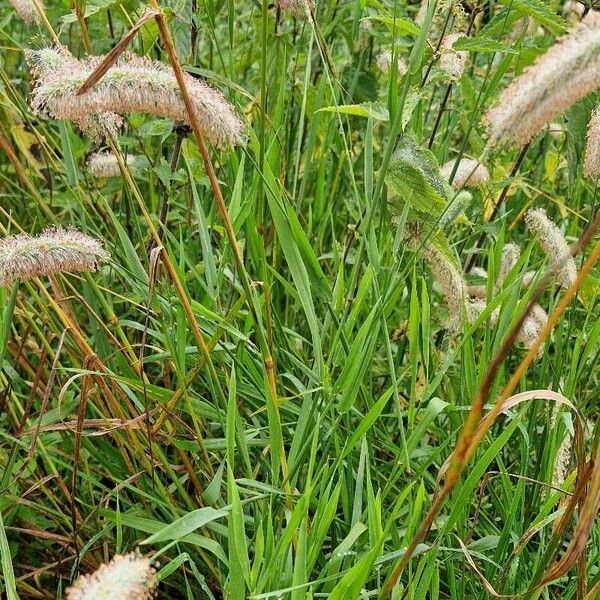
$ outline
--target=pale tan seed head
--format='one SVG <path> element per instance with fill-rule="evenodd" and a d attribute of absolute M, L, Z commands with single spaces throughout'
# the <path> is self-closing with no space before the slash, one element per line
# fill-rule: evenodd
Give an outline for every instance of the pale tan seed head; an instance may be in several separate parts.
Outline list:
<path fill-rule="evenodd" d="M 377 56 L 376 61 L 378 68 L 386 75 L 390 73 L 392 62 L 392 52 L 388 50 L 381 53 Z M 399 77 L 405 75 L 408 69 L 406 62 L 401 56 L 397 56 L 396 60 L 397 64 L 397 73 Z"/>
<path fill-rule="evenodd" d="M 23 21 L 30 24 L 39 20 L 39 14 L 33 1 L 31 0 L 9 0 L 9 1 Z M 37 0 L 41 9 L 44 10 L 44 0 Z"/>
<path fill-rule="evenodd" d="M 522 145 L 528 142 L 548 123 L 564 112 L 577 101 L 600 87 L 600 13 L 591 10 L 584 19 L 565 36 L 556 43 L 521 75 L 514 80 L 502 93 L 497 106 L 488 111 L 486 118 L 492 144 Z"/>
<path fill-rule="evenodd" d="M 66 590 L 66 600 L 150 600 L 154 595 L 158 583 L 150 560 L 135 553 L 124 555 L 117 555 L 108 563 L 103 565 L 93 573 L 79 577 L 72 587 Z"/>
<path fill-rule="evenodd" d="M 462 158 L 458 164 L 454 177 L 451 184 L 454 189 L 459 189 L 463 187 L 478 187 L 486 184 L 490 179 L 490 175 L 488 169 L 480 162 L 476 160 L 468 158 Z M 456 163 L 456 160 L 450 160 L 441 167 L 441 174 L 445 181 L 449 179 Z"/>
<path fill-rule="evenodd" d="M 469 52 L 457 50 L 453 48 L 454 43 L 464 35 L 456 32 L 445 37 L 442 42 L 440 57 L 440 67 L 450 76 L 457 79 L 461 77 L 466 67 Z"/>
<path fill-rule="evenodd" d="M 537 236 L 539 245 L 547 256 L 551 268 L 554 272 L 557 283 L 563 287 L 567 288 L 574 282 L 577 276 L 577 270 L 574 259 L 570 255 L 568 243 L 559 228 L 548 217 L 544 209 L 530 209 L 525 215 L 525 221 L 531 233 Z"/>
<path fill-rule="evenodd" d="M 60 272 L 72 272 L 95 271 L 97 267 L 109 259 L 109 254 L 103 247 L 101 242 L 82 233 L 75 229 L 65 229 L 57 227 L 52 227 L 45 230 L 40 234 L 34 237 L 24 234 L 10 236 L 0 240 L 0 285 L 8 285 L 21 280 L 25 280 L 44 275 L 50 275 Z"/>
<path fill-rule="evenodd" d="M 513 243 L 507 243 L 503 247 L 499 272 L 495 284 L 497 288 L 501 286 L 510 272 L 516 264 L 520 256 L 520 250 L 519 246 Z"/>
<path fill-rule="evenodd" d="M 170 66 L 125 52 L 91 90 L 81 95 L 75 94 L 104 57 L 95 57 L 84 60 L 77 60 L 63 47 L 26 52 L 35 82 L 31 102 L 34 113 L 54 118 L 73 121 L 85 132 L 96 138 L 104 137 L 107 132 L 114 134 L 122 124 L 121 116 L 131 112 L 139 112 L 172 119 L 189 125 L 190 120 L 175 77 Z M 219 148 L 242 143 L 244 139 L 244 126 L 222 94 L 200 80 L 185 74 L 184 79 L 195 109 L 195 114 L 207 138 Z"/>
<path fill-rule="evenodd" d="M 104 178 L 121 177 L 121 172 L 118 162 L 113 153 L 109 152 L 98 152 L 91 155 L 88 159 L 87 163 L 93 177 L 101 179 Z M 131 173 L 135 175 L 140 169 L 141 163 L 146 161 L 144 156 L 127 155 L 125 161 Z"/>
<path fill-rule="evenodd" d="M 316 5 L 314 0 L 277 0 L 277 4 L 282 13 L 286 13 L 294 17 L 299 18 L 308 16 L 310 11 L 314 11 Z"/>
<path fill-rule="evenodd" d="M 600 176 L 600 109 L 597 108 L 593 113 L 588 124 L 587 133 L 587 138 L 585 150 L 583 170 L 585 177 L 592 179 L 598 179 Z"/>

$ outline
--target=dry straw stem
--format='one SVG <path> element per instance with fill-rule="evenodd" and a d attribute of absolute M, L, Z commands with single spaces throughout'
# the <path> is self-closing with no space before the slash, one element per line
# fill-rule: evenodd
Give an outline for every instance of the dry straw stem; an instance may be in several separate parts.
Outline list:
<path fill-rule="evenodd" d="M 122 115 L 132 112 L 139 112 L 168 118 L 191 125 L 191 121 L 172 69 L 162 63 L 127 53 L 122 54 L 89 91 L 79 94 L 81 88 L 95 71 L 101 70 L 106 63 L 103 57 L 94 57 L 83 60 L 75 59 L 64 46 L 26 52 L 26 58 L 31 67 L 34 83 L 31 104 L 33 111 L 37 114 L 63 120 L 71 120 L 86 133 L 96 138 L 105 137 L 109 134 L 115 135 L 123 123 Z M 201 123 L 208 138 L 216 147 L 221 148 L 242 143 L 244 138 L 244 126 L 222 94 L 200 80 L 184 74 L 184 78 L 191 97 L 191 108 L 195 118 Z"/>
<path fill-rule="evenodd" d="M 20 280 L 27 280 L 44 275 L 51 275 L 62 272 L 76 272 L 95 271 L 97 266 L 107 261 L 109 257 L 101 242 L 74 229 L 65 229 L 58 227 L 51 227 L 34 237 L 24 234 L 14 235 L 0 240 L 0 285 L 8 285 Z"/>
<path fill-rule="evenodd" d="M 151 0 L 151 6 L 157 11 L 156 20 L 180 89 L 181 96 L 188 111 L 191 126 L 202 157 L 204 166 L 208 176 L 219 213 L 224 224 L 225 230 L 232 248 L 237 269 L 241 282 L 248 299 L 250 308 L 256 324 L 256 334 L 266 372 L 269 394 L 269 401 L 276 418 L 280 423 L 279 404 L 276 386 L 275 367 L 271 354 L 268 341 L 262 327 L 262 322 L 255 296 L 255 292 L 245 268 L 241 251 L 221 190 L 204 138 L 202 126 L 193 109 L 193 103 L 187 88 L 187 82 L 180 65 L 170 33 L 166 19 L 155 0 Z M 286 505 L 291 509 L 291 488 L 289 480 L 289 471 L 282 439 L 271 441 L 279 447 L 280 461 L 284 488 L 286 492 Z"/>
<path fill-rule="evenodd" d="M 531 233 L 538 236 L 538 241 L 542 249 L 548 258 L 550 266 L 554 273 L 557 281 L 562 287 L 566 288 L 570 286 L 575 279 L 577 274 L 576 264 L 570 254 L 569 247 L 561 231 L 548 217 L 544 209 L 533 209 L 525 212 L 525 221 Z"/>
<path fill-rule="evenodd" d="M 587 138 L 584 156 L 584 160 L 583 171 L 586 178 L 597 179 L 600 175 L 600 109 L 597 108 L 593 113 L 589 122 L 587 130 Z"/>
<path fill-rule="evenodd" d="M 456 50 L 452 47 L 456 41 L 464 35 L 457 32 L 444 37 L 441 45 L 440 62 L 440 66 L 447 74 L 456 79 L 461 77 L 466 67 L 469 52 Z"/>
<path fill-rule="evenodd" d="M 425 537 L 439 511 L 458 482 L 461 474 L 481 441 L 511 396 L 546 340 L 576 294 L 579 288 L 600 258 L 600 242 L 598 242 L 581 268 L 576 278 L 568 288 L 535 341 L 515 370 L 485 419 L 482 420 L 483 410 L 499 368 L 507 356 L 525 320 L 538 302 L 550 280 L 551 273 L 547 274 L 538 285 L 527 308 L 512 329 L 488 368 L 450 458 L 450 465 L 443 487 L 434 497 L 432 505 L 402 558 L 389 576 L 380 593 L 380 598 L 388 598 L 418 545 Z M 591 477 L 589 491 L 573 539 L 563 558 L 543 578 L 536 587 L 545 585 L 568 570 L 583 550 L 600 502 L 600 446 L 594 467 L 587 479 L 583 479 L 580 488 L 585 487 Z M 593 238 L 600 227 L 600 210 L 587 228 L 577 244 L 571 250 L 571 255 L 576 256 Z"/>
<path fill-rule="evenodd" d="M 9 1 L 21 18 L 27 23 L 31 24 L 39 20 L 39 14 L 35 2 L 32 0 L 9 0 Z M 37 0 L 38 3 L 41 10 L 45 9 L 43 0 Z"/>
<path fill-rule="evenodd" d="M 486 116 L 492 144 L 500 143 L 514 145 L 521 145 L 527 143 L 546 125 L 580 99 L 597 89 L 600 85 L 600 12 L 592 11 L 567 35 L 562 38 L 521 75 L 508 86 L 501 95 L 498 105 L 490 110 Z"/>
<path fill-rule="evenodd" d="M 149 559 L 141 556 L 137 552 L 124 555 L 117 555 L 108 563 L 104 564 L 93 573 L 79 577 L 73 586 L 67 589 L 65 596 L 67 600 L 112 600 L 118 598 L 130 600 L 149 600 L 153 598 L 158 582 L 155 575 L 155 571 Z"/>
<path fill-rule="evenodd" d="M 465 187 L 478 187 L 486 184 L 490 179 L 490 175 L 488 169 L 480 162 L 476 160 L 467 158 L 462 158 L 457 165 L 455 174 L 451 184 L 454 189 L 459 189 Z M 441 167 L 441 174 L 444 179 L 449 180 L 456 163 L 456 160 L 450 160 Z"/>

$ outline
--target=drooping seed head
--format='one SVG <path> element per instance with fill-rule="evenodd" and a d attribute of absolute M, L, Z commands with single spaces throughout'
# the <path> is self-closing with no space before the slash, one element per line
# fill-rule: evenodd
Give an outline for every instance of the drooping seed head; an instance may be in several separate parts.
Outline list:
<path fill-rule="evenodd" d="M 593 113 L 588 124 L 587 133 L 587 138 L 585 150 L 583 170 L 585 177 L 592 179 L 598 179 L 600 175 L 600 109 L 596 109 Z"/>
<path fill-rule="evenodd" d="M 462 318 L 465 312 L 469 323 L 473 317 L 472 312 L 477 312 L 470 310 L 468 287 L 462 271 L 448 256 L 429 240 L 424 240 L 423 234 L 415 223 L 405 225 L 404 238 L 410 248 L 415 251 L 420 248 L 420 252 L 432 273 L 435 281 L 440 289 L 449 314 L 446 327 L 454 332 L 459 331 L 462 323 Z"/>
<path fill-rule="evenodd" d="M 569 247 L 565 238 L 559 228 L 548 217 L 544 209 L 531 209 L 525 215 L 525 221 L 531 233 L 538 236 L 538 243 L 547 256 L 551 268 L 554 272 L 556 280 L 562 287 L 569 287 L 575 280 L 577 276 L 577 270 L 574 259 L 570 256 Z"/>
<path fill-rule="evenodd" d="M 23 21 L 30 24 L 39 20 L 39 14 L 33 1 L 31 0 L 8 0 L 12 5 Z M 44 4 L 43 0 L 38 0 L 38 3 L 41 9 L 44 10 Z"/>
<path fill-rule="evenodd" d="M 459 79 L 462 75 L 466 67 L 468 56 L 468 52 L 453 49 L 453 46 L 456 41 L 464 35 L 456 32 L 445 37 L 442 42 L 440 58 L 440 66 L 447 74 L 454 78 Z"/>
<path fill-rule="evenodd" d="M 391 70 L 392 60 L 392 52 L 388 50 L 381 53 L 377 56 L 376 61 L 378 67 L 385 75 L 389 74 Z M 402 57 L 398 56 L 396 57 L 397 69 L 397 73 L 399 77 L 405 75 L 408 69 L 406 62 Z"/>
<path fill-rule="evenodd" d="M 93 177 L 101 179 L 102 178 L 121 177 L 121 171 L 118 162 L 113 153 L 109 152 L 99 152 L 91 155 L 88 160 L 88 166 Z M 127 155 L 125 161 L 131 173 L 134 174 L 139 170 L 140 164 L 146 160 L 144 156 Z"/>
<path fill-rule="evenodd" d="M 463 187 L 478 187 L 484 185 L 489 181 L 490 177 L 489 171 L 483 164 L 476 160 L 467 158 L 462 158 L 458 164 L 454 177 L 451 184 L 454 189 L 459 189 Z M 449 180 L 456 162 L 455 160 L 450 160 L 441 167 L 441 173 L 445 180 Z"/>
<path fill-rule="evenodd" d="M 492 144 L 522 145 L 528 142 L 548 123 L 564 112 L 577 101 L 600 87 L 600 12 L 590 11 L 586 17 L 567 35 L 562 38 L 521 75 L 514 80 L 502 93 L 497 106 L 488 111 L 486 116 Z"/>
<path fill-rule="evenodd" d="M 79 577 L 73 586 L 66 590 L 66 600 L 148 600 L 153 598 L 158 583 L 155 576 L 155 572 L 149 559 L 141 556 L 137 553 L 131 553 L 126 555 L 117 555 L 108 563 L 103 565 L 93 573 Z"/>
<path fill-rule="evenodd" d="M 122 124 L 121 116 L 131 112 L 139 112 L 172 119 L 189 125 L 190 119 L 180 93 L 176 78 L 170 66 L 125 52 L 92 89 L 81 95 L 75 94 L 104 57 L 94 57 L 84 60 L 77 60 L 63 47 L 26 52 L 26 57 L 31 67 L 35 82 L 31 101 L 32 108 L 36 114 L 64 120 L 71 120 L 92 137 L 101 138 L 108 132 L 114 134 Z M 208 139 L 217 147 L 222 148 L 244 142 L 244 127 L 231 106 L 220 93 L 194 77 L 184 74 L 185 82 L 193 103 L 196 117 Z"/>
<path fill-rule="evenodd" d="M 109 254 L 103 247 L 101 242 L 84 234 L 76 229 L 65 229 L 57 227 L 52 227 L 45 230 L 40 234 L 34 237 L 24 234 L 10 236 L 0 240 L 0 286 L 8 285 L 20 280 L 26 280 L 44 275 L 50 275 L 60 272 L 93 272 L 101 264 L 106 262 L 109 258 Z"/>

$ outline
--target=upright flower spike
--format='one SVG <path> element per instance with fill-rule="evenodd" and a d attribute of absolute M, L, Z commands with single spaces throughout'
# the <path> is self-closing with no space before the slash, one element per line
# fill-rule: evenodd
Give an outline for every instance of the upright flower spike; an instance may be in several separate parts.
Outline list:
<path fill-rule="evenodd" d="M 548 258 L 550 266 L 555 273 L 556 281 L 563 287 L 569 287 L 575 280 L 577 276 L 577 271 L 574 259 L 570 256 L 569 247 L 561 231 L 548 217 L 544 209 L 531 209 L 525 215 L 525 221 L 531 233 L 538 236 L 538 241 L 542 249 Z"/>
<path fill-rule="evenodd" d="M 476 160 L 467 158 L 462 158 L 458 164 L 451 186 L 455 189 L 459 189 L 463 187 L 478 187 L 484 185 L 489 181 L 490 177 L 489 171 L 483 164 Z M 450 160 L 441 167 L 441 173 L 444 179 L 448 181 L 453 170 L 456 160 Z"/>
<path fill-rule="evenodd" d="M 20 280 L 25 280 L 44 275 L 50 275 L 61 272 L 93 272 L 101 264 L 108 260 L 109 254 L 103 247 L 101 242 L 74 229 L 63 229 L 58 227 L 45 229 L 40 235 L 33 237 L 26 234 L 14 235 L 0 240 L 0 286 L 8 285 Z"/>
<path fill-rule="evenodd" d="M 135 553 L 124 555 L 117 555 L 108 563 L 103 565 L 93 573 L 79 577 L 73 586 L 66 590 L 66 600 L 149 600 L 153 598 L 158 583 L 155 576 L 155 571 L 152 567 L 150 560 Z"/>
<path fill-rule="evenodd" d="M 36 114 L 64 120 L 71 120 L 85 132 L 96 138 L 104 137 L 106 132 L 115 133 L 122 124 L 121 116 L 131 112 L 139 112 L 168 118 L 190 125 L 190 120 L 175 77 L 170 66 L 126 53 L 114 64 L 91 90 L 81 95 L 75 94 L 104 57 L 95 57 L 81 61 L 74 58 L 66 48 L 59 47 L 27 52 L 26 57 L 31 66 L 35 82 L 31 102 L 32 108 Z M 217 147 L 221 148 L 243 142 L 244 136 L 244 126 L 222 94 L 198 79 L 185 74 L 186 85 L 192 99 L 197 118 L 207 138 Z"/>
<path fill-rule="evenodd" d="M 33 0 L 9 0 L 9 1 L 24 22 L 31 24 L 39 20 L 39 15 Z M 40 8 L 44 9 L 44 4 L 43 0 L 38 0 Z"/>
<path fill-rule="evenodd" d="M 388 50 L 381 53 L 377 56 L 376 61 L 378 67 L 383 73 L 387 75 L 391 71 L 392 59 L 392 52 Z M 399 77 L 405 75 L 408 69 L 406 62 L 402 57 L 398 56 L 396 57 L 397 64 L 397 71 Z"/>
<path fill-rule="evenodd" d="M 445 37 L 442 42 L 440 58 L 440 66 L 447 74 L 454 78 L 459 79 L 465 70 L 469 52 L 456 50 L 453 47 L 454 43 L 463 35 L 459 33 L 454 33 Z"/>
<path fill-rule="evenodd" d="M 589 122 L 587 130 L 587 140 L 585 150 L 583 170 L 585 177 L 592 179 L 598 179 L 600 176 L 600 109 L 597 108 L 593 113 Z"/>
<path fill-rule="evenodd" d="M 497 288 L 501 286 L 506 278 L 517 262 L 520 256 L 520 248 L 514 243 L 508 243 L 503 246 L 499 271 L 495 284 Z"/>
<path fill-rule="evenodd" d="M 567 35 L 562 38 L 521 75 L 514 80 L 502 93 L 497 106 L 488 111 L 486 116 L 492 144 L 523 145 L 532 139 L 543 127 L 565 111 L 577 101 L 600 87 L 600 12 L 590 11 L 586 17 Z"/>

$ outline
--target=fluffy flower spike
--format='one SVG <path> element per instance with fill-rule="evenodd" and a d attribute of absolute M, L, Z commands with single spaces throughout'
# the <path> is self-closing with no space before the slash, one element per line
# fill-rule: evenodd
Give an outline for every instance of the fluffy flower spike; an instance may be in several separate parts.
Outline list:
<path fill-rule="evenodd" d="M 77 91 L 104 57 L 95 57 L 84 60 L 76 60 L 66 48 L 59 47 L 27 52 L 26 56 L 35 80 L 31 103 L 34 113 L 53 118 L 72 121 L 85 132 L 96 138 L 104 137 L 107 131 L 114 134 L 122 124 L 121 116 L 131 112 L 139 112 L 169 118 L 182 123 L 190 124 L 188 113 L 181 97 L 176 79 L 170 66 L 128 53 L 122 55 L 97 84 L 88 92 L 78 96 Z M 196 116 L 207 138 L 217 147 L 221 148 L 243 142 L 244 127 L 231 106 L 220 93 L 203 82 L 189 75 L 185 75 L 185 81 L 194 105 Z"/>
<path fill-rule="evenodd" d="M 454 189 L 459 189 L 463 187 L 478 187 L 484 185 L 489 181 L 490 177 L 489 171 L 483 164 L 476 160 L 467 158 L 462 158 L 458 164 L 454 178 L 451 184 Z M 455 164 L 456 160 L 450 160 L 441 167 L 441 174 L 445 180 L 449 180 Z"/>
<path fill-rule="evenodd" d="M 586 17 L 567 35 L 562 38 L 521 75 L 508 86 L 501 95 L 498 105 L 487 113 L 486 118 L 490 129 L 491 142 L 515 145 L 523 145 L 532 139 L 545 125 L 564 112 L 577 101 L 600 87 L 600 12 L 590 11 Z"/>
<path fill-rule="evenodd" d="M 548 258 L 550 266 L 555 273 L 556 281 L 563 287 L 568 287 L 573 283 L 577 276 L 577 271 L 575 263 L 569 252 L 569 247 L 561 231 L 548 217 L 544 209 L 536 209 L 528 211 L 525 215 L 525 221 L 532 234 L 539 236 L 538 241 L 542 249 Z"/>
<path fill-rule="evenodd" d="M 464 36 L 459 33 L 454 33 L 445 37 L 442 43 L 440 58 L 440 66 L 450 76 L 457 79 L 461 77 L 466 67 L 468 56 L 468 52 L 464 51 L 455 50 L 452 45 L 460 38 Z"/>
<path fill-rule="evenodd" d="M 12 5 L 23 21 L 30 24 L 39 20 L 39 15 L 33 0 L 8 0 Z M 38 0 L 40 8 L 44 9 L 44 4 L 43 0 Z"/>
<path fill-rule="evenodd" d="M 103 565 L 93 573 L 79 577 L 73 586 L 66 591 L 66 600 L 150 600 L 154 595 L 158 583 L 155 576 L 155 572 L 149 559 L 141 556 L 137 553 L 131 553 L 126 555 L 117 555 L 108 563 Z"/>
<path fill-rule="evenodd" d="M 95 271 L 97 266 L 107 261 L 109 257 L 108 253 L 103 247 L 101 242 L 74 229 L 63 229 L 58 227 L 45 229 L 40 235 L 33 237 L 26 234 L 14 235 L 0 240 L 0 286 L 8 285 L 20 280 L 25 280 L 44 275 L 50 275 L 60 272 L 74 272 Z"/>
<path fill-rule="evenodd" d="M 289 14 L 294 17 L 304 17 L 308 15 L 310 11 L 314 11 L 315 7 L 315 0 L 278 0 L 277 4 L 281 12 Z"/>
<path fill-rule="evenodd" d="M 392 59 L 392 52 L 388 50 L 381 53 L 377 56 L 376 61 L 378 67 L 383 73 L 387 75 L 391 71 Z M 401 56 L 397 56 L 397 72 L 399 77 L 405 75 L 408 69 L 406 62 Z"/>
<path fill-rule="evenodd" d="M 593 113 L 588 124 L 587 133 L 587 138 L 583 170 L 585 177 L 597 180 L 600 175 L 600 109 L 597 108 Z"/>
<path fill-rule="evenodd" d="M 88 160 L 88 166 L 93 177 L 101 179 L 102 178 L 120 177 L 121 173 L 118 162 L 113 153 L 109 152 L 99 152 L 91 155 Z M 139 163 L 145 160 L 145 157 L 133 155 L 126 156 L 126 163 L 130 171 L 135 174 L 139 169 Z"/>

